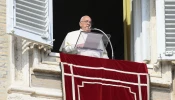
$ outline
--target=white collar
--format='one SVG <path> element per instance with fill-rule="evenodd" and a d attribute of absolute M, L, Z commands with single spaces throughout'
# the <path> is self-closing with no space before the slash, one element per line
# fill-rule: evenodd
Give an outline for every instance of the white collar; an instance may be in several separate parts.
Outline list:
<path fill-rule="evenodd" d="M 80 31 L 83 31 L 81 28 Z"/>
<path fill-rule="evenodd" d="M 79 32 L 80 31 L 85 31 L 80 28 Z"/>

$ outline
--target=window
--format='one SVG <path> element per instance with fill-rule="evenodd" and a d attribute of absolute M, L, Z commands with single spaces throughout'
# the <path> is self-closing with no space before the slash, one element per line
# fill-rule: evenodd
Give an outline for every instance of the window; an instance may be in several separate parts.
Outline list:
<path fill-rule="evenodd" d="M 7 0 L 7 32 L 27 39 L 47 45 L 53 46 L 53 29 L 52 6 L 52 0 Z"/>
<path fill-rule="evenodd" d="M 175 60 L 175 53 L 174 55 L 175 51 L 175 1 L 173 0 L 156 0 L 156 7 L 157 29 L 157 39 L 158 53 L 157 55 L 159 59 L 166 60 Z"/>

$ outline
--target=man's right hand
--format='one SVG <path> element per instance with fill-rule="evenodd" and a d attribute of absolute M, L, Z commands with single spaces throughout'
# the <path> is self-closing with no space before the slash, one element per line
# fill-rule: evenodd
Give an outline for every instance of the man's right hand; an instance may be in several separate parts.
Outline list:
<path fill-rule="evenodd" d="M 63 50 L 63 52 L 71 54 L 77 54 L 78 52 L 76 48 L 75 48 L 71 45 L 67 45 Z"/>

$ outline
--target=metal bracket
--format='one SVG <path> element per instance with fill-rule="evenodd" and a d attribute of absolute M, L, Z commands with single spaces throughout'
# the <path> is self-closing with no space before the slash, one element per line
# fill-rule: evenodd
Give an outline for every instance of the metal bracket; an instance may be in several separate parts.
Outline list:
<path fill-rule="evenodd" d="M 157 60 L 156 63 L 153 64 L 153 68 L 155 71 L 159 69 L 162 65 L 162 57 L 160 53 L 159 56 L 160 60 Z"/>
<path fill-rule="evenodd" d="M 45 32 L 47 33 L 43 33 L 41 36 L 41 38 L 46 39 L 46 41 L 49 37 L 49 33 Z"/>
<path fill-rule="evenodd" d="M 155 71 L 159 69 L 160 67 L 160 61 L 156 61 L 158 62 L 154 63 L 153 68 Z"/>
<path fill-rule="evenodd" d="M 52 43 L 56 40 L 54 38 L 49 44 L 54 44 Z"/>
<path fill-rule="evenodd" d="M 173 56 L 173 51 L 165 51 L 165 56 Z"/>

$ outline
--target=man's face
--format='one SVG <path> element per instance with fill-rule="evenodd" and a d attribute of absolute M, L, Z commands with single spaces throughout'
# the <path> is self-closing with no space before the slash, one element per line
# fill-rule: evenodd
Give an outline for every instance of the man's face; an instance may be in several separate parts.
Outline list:
<path fill-rule="evenodd" d="M 83 31 L 89 32 L 91 27 L 91 18 L 89 16 L 85 16 L 85 18 L 84 16 L 80 22 L 80 26 Z"/>

